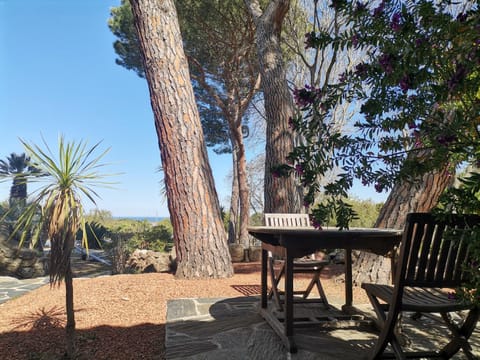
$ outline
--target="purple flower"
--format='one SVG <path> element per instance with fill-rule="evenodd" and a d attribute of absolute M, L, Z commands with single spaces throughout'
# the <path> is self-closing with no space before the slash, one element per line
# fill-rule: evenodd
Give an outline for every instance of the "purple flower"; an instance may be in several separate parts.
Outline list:
<path fill-rule="evenodd" d="M 352 45 L 355 47 L 357 47 L 359 42 L 359 38 L 357 34 L 354 34 L 352 37 Z"/>
<path fill-rule="evenodd" d="M 293 118 L 291 117 L 289 117 L 288 122 L 288 127 L 292 130 L 296 130 L 295 124 Z"/>
<path fill-rule="evenodd" d="M 313 227 L 317 229 L 322 230 L 322 227 L 320 223 L 314 218 L 312 218 L 311 221 Z"/>
<path fill-rule="evenodd" d="M 449 292 L 447 296 L 449 300 L 452 300 L 453 301 L 457 299 L 457 294 L 454 292 Z"/>
<path fill-rule="evenodd" d="M 415 148 L 419 148 L 423 147 L 423 141 L 418 130 L 414 130 L 412 134 L 412 136 L 415 140 L 414 145 Z"/>
<path fill-rule="evenodd" d="M 300 176 L 304 174 L 304 170 L 302 165 L 298 164 L 295 166 L 295 170 L 297 174 L 298 175 Z"/>
<path fill-rule="evenodd" d="M 377 8 L 374 9 L 373 14 L 374 17 L 378 17 L 382 15 L 384 11 L 385 5 L 385 1 L 382 1 Z"/>
<path fill-rule="evenodd" d="M 368 65 L 364 64 L 365 63 L 361 63 L 357 65 L 356 64 L 355 70 L 355 74 L 362 76 L 366 75 L 366 74 L 368 70 Z"/>
<path fill-rule="evenodd" d="M 309 202 L 306 200 L 304 200 L 303 205 L 307 210 L 310 206 L 310 202 Z"/>
<path fill-rule="evenodd" d="M 308 106 L 312 104 L 320 97 L 321 93 L 320 89 L 306 85 L 305 84 L 305 88 L 301 89 L 295 89 L 293 93 L 295 102 L 297 106 L 302 107 Z"/>
<path fill-rule="evenodd" d="M 457 137 L 454 135 L 444 135 L 440 136 L 436 136 L 438 137 L 436 139 L 438 143 L 446 147 L 453 142 L 457 140 Z"/>
<path fill-rule="evenodd" d="M 355 14 L 359 14 L 365 10 L 366 9 L 366 5 L 363 3 L 359 1 L 356 6 L 355 10 Z"/>
<path fill-rule="evenodd" d="M 374 187 L 377 192 L 382 192 L 383 190 L 383 185 L 377 182 L 378 183 L 375 183 Z"/>
<path fill-rule="evenodd" d="M 415 40 L 415 44 L 417 47 L 421 46 L 427 42 L 427 39 L 424 37 L 420 37 Z"/>
<path fill-rule="evenodd" d="M 401 14 L 397 12 L 393 15 L 391 23 L 391 25 L 392 30 L 396 31 L 394 32 L 399 32 L 401 29 L 401 21 L 400 23 L 401 18 Z"/>
<path fill-rule="evenodd" d="M 340 73 L 339 80 L 338 78 L 339 82 L 343 82 L 342 83 L 346 81 L 346 74 L 344 71 L 341 75 Z"/>
<path fill-rule="evenodd" d="M 414 129 L 418 128 L 417 124 L 414 122 L 412 122 L 408 124 L 409 129 Z"/>
<path fill-rule="evenodd" d="M 465 13 L 460 13 L 459 15 L 458 13 L 456 20 L 460 22 L 465 22 L 467 19 L 467 14 Z"/>
<path fill-rule="evenodd" d="M 403 92 L 406 93 L 410 87 L 411 86 L 410 79 L 408 76 L 409 75 L 404 75 L 400 81 L 399 85 Z"/>
<path fill-rule="evenodd" d="M 379 58 L 379 63 L 383 70 L 386 74 L 391 74 L 393 71 L 393 61 L 394 59 L 392 55 L 384 53 Z"/>

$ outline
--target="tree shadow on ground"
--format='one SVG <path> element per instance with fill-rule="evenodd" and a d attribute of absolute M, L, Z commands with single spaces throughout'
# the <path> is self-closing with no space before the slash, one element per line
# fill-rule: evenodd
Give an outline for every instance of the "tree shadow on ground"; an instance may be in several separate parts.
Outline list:
<path fill-rule="evenodd" d="M 76 329 L 76 344 L 78 352 L 77 360 L 106 359 L 126 360 L 131 359 L 163 359 L 165 351 L 164 345 L 165 329 L 165 324 L 152 324 L 147 323 L 129 327 L 101 326 L 86 329 Z M 63 358 L 65 349 L 65 317 L 63 309 L 54 308 L 50 309 L 41 309 L 34 313 L 27 314 L 22 318 L 18 319 L 15 324 L 15 331 L 0 333 L 0 346 L 2 358 L 12 360 L 26 359 L 31 360 L 55 360 Z"/>
<path fill-rule="evenodd" d="M 239 263 L 233 263 L 234 271 L 235 274 L 242 274 L 261 273 L 261 262 L 241 262 Z M 321 278 L 329 279 L 338 277 L 340 275 L 344 274 L 344 268 L 345 268 L 344 264 L 339 263 L 337 264 L 332 263 L 332 264 L 325 266 L 321 274 Z M 296 274 L 296 276 L 304 277 L 308 277 L 311 275 Z M 277 270 L 280 268 L 277 266 Z"/>

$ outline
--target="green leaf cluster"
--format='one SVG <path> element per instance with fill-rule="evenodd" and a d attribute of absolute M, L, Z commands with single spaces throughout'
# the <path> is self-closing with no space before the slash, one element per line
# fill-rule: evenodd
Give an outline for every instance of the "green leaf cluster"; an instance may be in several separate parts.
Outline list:
<path fill-rule="evenodd" d="M 291 120 L 291 127 L 300 140 L 283 167 L 284 173 L 294 173 L 307 190 L 305 197 L 305 205 L 312 205 L 320 192 L 326 200 L 311 212 L 318 222 L 325 222 L 328 217 L 335 217 L 338 227 L 348 227 L 356 212 L 344 201 L 355 179 L 366 185 L 373 185 L 379 192 L 390 189 L 399 181 L 416 182 L 423 174 L 437 170 L 449 169 L 453 175 L 460 166 L 471 164 L 475 168 L 480 166 L 480 107 L 478 73 L 480 58 L 480 10 L 477 1 L 452 2 L 447 0 L 432 1 L 385 1 L 364 3 L 359 1 L 333 0 L 330 6 L 347 19 L 349 23 L 338 36 L 327 37 L 322 34 L 310 34 L 310 47 L 335 47 L 363 51 L 366 55 L 365 60 L 319 90 L 309 85 L 294 94 L 298 109 L 297 116 Z M 443 208 L 448 211 L 465 212 L 478 212 L 479 175 L 474 173 L 464 175 L 460 189 L 453 189 L 443 197 Z M 360 112 L 355 115 L 348 134 L 333 126 L 335 106 L 348 101 L 360 104 Z M 334 171 L 338 172 L 334 180 L 321 187 L 319 180 Z"/>

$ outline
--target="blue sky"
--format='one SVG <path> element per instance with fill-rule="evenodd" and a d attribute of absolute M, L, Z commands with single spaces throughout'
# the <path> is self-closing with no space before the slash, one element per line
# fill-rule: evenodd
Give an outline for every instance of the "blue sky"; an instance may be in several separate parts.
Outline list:
<path fill-rule="evenodd" d="M 115 64 L 115 55 L 112 44 L 115 40 L 107 25 L 111 7 L 118 5 L 120 1 L 108 0 L 0 0 L 0 158 L 5 158 L 12 152 L 22 153 L 23 149 L 18 138 L 40 144 L 43 138 L 55 148 L 59 134 L 63 134 L 68 140 L 86 140 L 92 145 L 101 140 L 103 148 L 112 147 L 104 162 L 110 163 L 109 172 L 123 174 L 111 180 L 116 181 L 115 189 L 99 189 L 98 208 L 112 211 L 113 216 L 168 216 L 166 201 L 161 195 L 161 175 L 157 170 L 160 165 L 160 156 L 146 81 L 135 74 Z M 230 155 L 218 156 L 209 151 L 211 164 L 220 201 L 226 204 L 230 187 L 226 177 L 231 167 Z M 352 191 L 358 197 L 380 199 L 373 191 L 357 188 Z M 10 182 L 0 183 L 0 201 L 8 199 Z"/>
<path fill-rule="evenodd" d="M 101 140 L 103 148 L 112 147 L 104 162 L 110 163 L 109 172 L 123 172 L 113 180 L 118 182 L 113 189 L 99 189 L 101 199 L 97 202 L 100 209 L 110 210 L 116 216 L 168 216 L 166 201 L 161 196 L 161 174 L 156 171 L 160 165 L 160 156 L 146 81 L 135 74 L 115 64 L 116 57 L 112 45 L 114 38 L 107 26 L 111 6 L 118 6 L 119 0 L 84 0 L 80 1 L 48 0 L 2 0 L 0 4 L 0 158 L 4 158 L 12 152 L 24 152 L 18 137 L 39 144 L 43 137 L 55 147 L 59 133 L 71 140 L 87 140 L 92 145 Z M 210 155 L 220 201 L 224 201 L 228 195 L 228 184 L 225 178 L 230 168 L 230 156 Z M 0 200 L 7 200 L 10 182 L 0 184 Z"/>

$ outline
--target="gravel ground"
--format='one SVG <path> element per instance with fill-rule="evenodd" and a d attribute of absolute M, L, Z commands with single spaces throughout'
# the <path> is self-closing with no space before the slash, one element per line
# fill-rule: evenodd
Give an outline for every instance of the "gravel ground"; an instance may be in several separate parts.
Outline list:
<path fill-rule="evenodd" d="M 166 311 L 166 304 L 169 299 L 183 298 L 234 297 L 249 295 L 241 292 L 241 289 L 259 289 L 260 276 L 258 263 L 235 263 L 235 275 L 228 279 L 206 280 L 176 280 L 172 274 L 161 273 L 106 276 L 91 278 L 78 278 L 74 280 L 74 291 L 77 344 L 80 359 L 163 359 L 165 351 L 164 346 Z M 51 288 L 47 285 L 25 295 L 0 305 L 0 358 L 8 360 L 26 359 L 31 360 L 61 359 L 64 352 L 64 327 L 66 319 L 64 311 L 65 287 Z M 330 302 L 341 301 L 344 289 L 343 284 L 335 282 L 333 277 L 341 271 L 341 265 L 334 265 L 324 273 L 322 282 Z M 354 288 L 354 298 L 357 303 L 368 303 L 362 289 Z M 295 283 L 299 286 L 305 286 L 309 279 L 301 279 Z"/>

